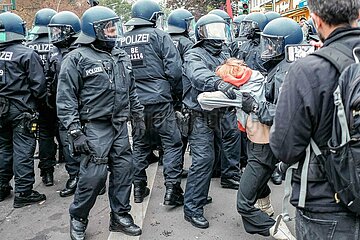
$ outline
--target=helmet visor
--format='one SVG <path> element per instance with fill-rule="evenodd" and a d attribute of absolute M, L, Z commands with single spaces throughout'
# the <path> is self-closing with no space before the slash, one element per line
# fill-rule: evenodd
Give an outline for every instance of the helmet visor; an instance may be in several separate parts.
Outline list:
<path fill-rule="evenodd" d="M 198 31 L 200 39 L 212 39 L 227 40 L 228 34 L 228 33 L 230 30 L 228 25 L 224 23 L 211 23 L 209 24 L 203 25 L 199 27 L 198 26 Z"/>
<path fill-rule="evenodd" d="M 195 21 L 194 17 L 190 17 L 190 18 L 185 19 L 187 27 L 187 32 L 189 32 L 189 33 L 193 31 L 194 31 L 196 22 Z"/>
<path fill-rule="evenodd" d="M 160 12 L 159 12 L 157 17 L 156 20 L 155 27 L 159 29 L 164 30 L 165 28 L 165 23 L 164 14 Z"/>
<path fill-rule="evenodd" d="M 256 22 L 252 21 L 247 21 L 245 20 L 241 22 L 239 28 L 239 36 L 245 36 L 249 35 L 252 31 L 254 29 L 258 28 L 258 24 Z"/>
<path fill-rule="evenodd" d="M 268 36 L 263 34 L 262 33 L 260 42 L 261 46 L 261 59 L 266 60 L 268 60 L 276 57 L 279 56 L 284 53 L 284 46 L 283 41 L 284 43 L 284 38 L 282 37 L 278 37 Z"/>
<path fill-rule="evenodd" d="M 101 41 L 115 41 L 124 35 L 123 34 L 122 24 L 119 17 L 110 19 L 104 20 L 98 22 L 94 22 L 94 28 L 96 35 L 97 39 Z"/>
<path fill-rule="evenodd" d="M 48 29 L 49 31 L 49 39 L 51 43 L 57 43 L 65 40 L 69 38 L 76 33 L 73 30 L 72 26 L 68 25 L 49 25 Z"/>

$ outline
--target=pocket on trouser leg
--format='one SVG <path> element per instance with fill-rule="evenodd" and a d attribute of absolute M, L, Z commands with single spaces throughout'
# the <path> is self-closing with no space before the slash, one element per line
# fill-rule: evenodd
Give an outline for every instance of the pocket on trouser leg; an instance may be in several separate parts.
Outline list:
<path fill-rule="evenodd" d="M 333 239 L 337 223 L 336 221 L 330 220 L 319 219 L 307 216 L 301 211 L 297 209 L 298 215 L 298 217 L 296 227 L 297 239 L 307 240 L 320 239 L 324 240 L 329 239 L 327 240 Z"/>

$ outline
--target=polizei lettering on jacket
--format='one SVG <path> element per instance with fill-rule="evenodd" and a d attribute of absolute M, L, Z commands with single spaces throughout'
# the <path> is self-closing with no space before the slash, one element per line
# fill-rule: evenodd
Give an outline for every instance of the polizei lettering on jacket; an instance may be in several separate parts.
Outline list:
<path fill-rule="evenodd" d="M 86 77 L 94 74 L 97 73 L 103 72 L 103 68 L 101 67 L 96 67 L 91 69 L 85 70 L 85 73 Z"/>
<path fill-rule="evenodd" d="M 137 34 L 135 35 L 131 35 L 121 38 L 120 42 L 121 46 L 126 45 L 132 45 L 142 43 L 148 43 L 149 41 L 149 34 Z"/>
<path fill-rule="evenodd" d="M 13 52 L 9 52 L 3 51 L 1 52 L 0 53 L 0 60 L 8 61 L 12 60 Z"/>
<path fill-rule="evenodd" d="M 33 49 L 39 52 L 40 53 L 46 53 L 50 51 L 53 47 L 53 45 L 51 44 L 29 44 L 28 46 Z"/>

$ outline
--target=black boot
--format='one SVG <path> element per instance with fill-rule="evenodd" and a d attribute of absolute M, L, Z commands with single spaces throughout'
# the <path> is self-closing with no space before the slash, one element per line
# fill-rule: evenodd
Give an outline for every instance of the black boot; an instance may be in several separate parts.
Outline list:
<path fill-rule="evenodd" d="M 137 203 L 142 203 L 145 197 L 149 195 L 150 191 L 150 190 L 147 186 L 147 185 L 146 181 L 138 180 L 136 180 L 133 182 L 134 186 L 134 202 Z"/>
<path fill-rule="evenodd" d="M 184 201 L 183 191 L 181 188 L 180 183 L 172 184 L 174 183 L 167 182 L 166 184 L 165 182 L 166 190 L 166 191 L 164 199 L 164 205 L 169 205 L 174 206 L 183 205 Z"/>
<path fill-rule="evenodd" d="M 66 197 L 70 196 L 74 194 L 77 186 L 78 181 L 78 177 L 70 177 L 67 181 L 66 185 L 64 189 L 59 192 L 61 193 L 59 193 L 61 197 Z"/>
<path fill-rule="evenodd" d="M 232 177 L 228 178 L 222 177 L 220 183 L 221 183 L 221 187 L 226 188 L 237 190 L 238 190 L 240 182 L 240 181 L 241 180 L 236 177 Z"/>
<path fill-rule="evenodd" d="M 182 169 L 181 174 L 181 178 L 187 178 L 188 174 L 188 170 L 184 169 Z"/>
<path fill-rule="evenodd" d="M 109 231 L 116 232 L 122 232 L 128 235 L 133 236 L 137 236 L 142 234 L 142 231 L 140 227 L 134 223 L 133 219 L 131 215 L 127 213 L 123 214 L 119 214 L 111 212 L 110 217 L 110 222 Z"/>
<path fill-rule="evenodd" d="M 53 169 L 45 169 L 41 170 L 42 181 L 45 185 L 46 186 L 53 186 L 54 184 Z"/>
<path fill-rule="evenodd" d="M 88 221 L 89 220 L 79 219 L 78 219 L 71 217 L 70 222 L 70 236 L 72 240 L 84 240 L 85 238 L 85 232 L 87 227 Z"/>
<path fill-rule="evenodd" d="M 159 157 L 155 155 L 153 151 L 150 152 L 150 153 L 146 158 L 149 164 L 151 164 L 159 161 Z"/>
<path fill-rule="evenodd" d="M 10 195 L 12 188 L 9 184 L 8 185 L 0 186 L 0 202 L 4 201 L 9 195 L 10 197 Z"/>
<path fill-rule="evenodd" d="M 278 171 L 278 166 L 274 171 L 271 177 L 271 179 L 273 183 L 273 184 L 277 185 L 281 185 L 282 183 L 282 173 Z"/>
<path fill-rule="evenodd" d="M 16 193 L 13 206 L 15 208 L 20 208 L 29 205 L 46 200 L 46 196 L 44 194 L 40 194 L 39 192 L 32 190 L 32 191 L 20 193 Z"/>

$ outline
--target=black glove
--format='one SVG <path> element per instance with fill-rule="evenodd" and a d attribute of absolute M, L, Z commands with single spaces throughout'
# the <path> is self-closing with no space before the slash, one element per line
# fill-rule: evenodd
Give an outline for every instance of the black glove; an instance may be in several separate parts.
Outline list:
<path fill-rule="evenodd" d="M 146 127 L 145 123 L 143 119 L 132 120 L 132 133 L 133 137 L 140 139 L 144 137 L 146 131 Z"/>
<path fill-rule="evenodd" d="M 229 83 L 225 82 L 221 80 L 217 80 L 219 81 L 216 81 L 214 86 L 217 91 L 221 91 L 222 92 L 230 99 L 236 99 L 236 95 L 234 91 L 236 89 L 238 89 L 235 86 Z"/>
<path fill-rule="evenodd" d="M 250 95 L 250 93 L 245 92 L 243 93 L 242 94 L 242 106 L 241 108 L 245 113 L 250 114 L 251 112 L 256 113 L 258 109 L 258 104 L 254 98 Z"/>
<path fill-rule="evenodd" d="M 79 129 L 75 129 L 70 131 L 70 139 L 69 139 L 73 146 L 73 153 L 76 154 L 90 154 L 91 152 L 90 145 L 89 147 L 89 142 L 87 139 L 86 135 Z"/>

